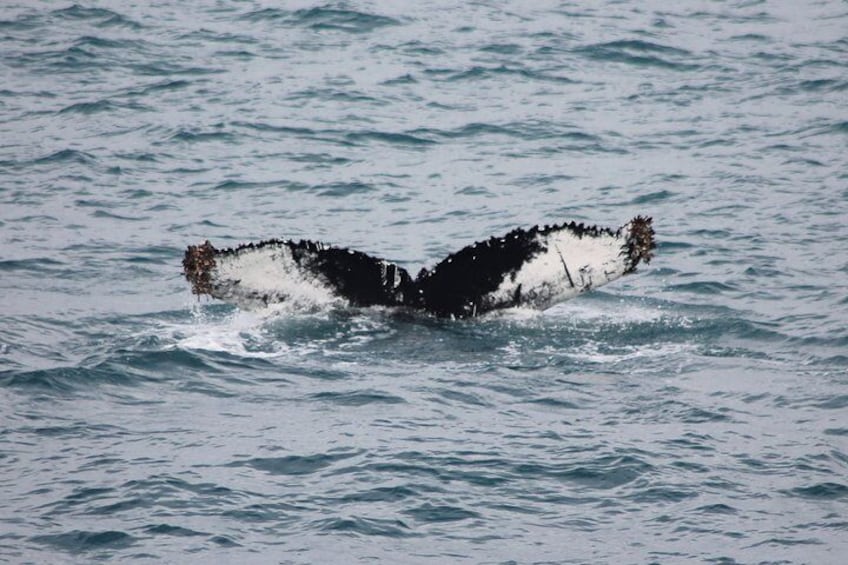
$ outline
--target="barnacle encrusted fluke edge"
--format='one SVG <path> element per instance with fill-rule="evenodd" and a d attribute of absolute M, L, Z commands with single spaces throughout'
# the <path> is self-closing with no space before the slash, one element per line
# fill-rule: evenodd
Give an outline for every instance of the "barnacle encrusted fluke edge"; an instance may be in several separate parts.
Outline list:
<path fill-rule="evenodd" d="M 496 309 L 519 306 L 545 308 L 635 271 L 640 262 L 649 263 L 656 247 L 651 217 L 637 216 L 617 230 L 571 222 L 558 225 L 513 230 L 501 237 L 494 237 L 468 246 L 450 255 L 430 269 L 422 269 L 414 280 L 405 269 L 390 261 L 357 251 L 306 240 L 299 241 L 274 239 L 218 250 L 208 241 L 187 248 L 183 262 L 184 273 L 194 294 L 211 296 L 247 308 L 285 302 L 309 306 L 344 303 L 354 306 L 373 306 L 406 307 L 425 311 L 440 317 L 464 318 L 477 316 Z"/>
<path fill-rule="evenodd" d="M 625 273 L 631 273 L 635 270 L 640 261 L 648 265 L 653 257 L 653 251 L 656 247 L 654 230 L 652 226 L 652 217 L 635 216 L 629 224 L 629 234 L 627 238 L 627 254 L 630 264 Z"/>
<path fill-rule="evenodd" d="M 191 283 L 192 293 L 200 295 L 213 293 L 211 282 L 211 271 L 216 267 L 215 258 L 215 254 L 218 252 L 207 239 L 202 245 L 190 245 L 186 250 L 183 261 L 183 272 L 187 279 Z"/>

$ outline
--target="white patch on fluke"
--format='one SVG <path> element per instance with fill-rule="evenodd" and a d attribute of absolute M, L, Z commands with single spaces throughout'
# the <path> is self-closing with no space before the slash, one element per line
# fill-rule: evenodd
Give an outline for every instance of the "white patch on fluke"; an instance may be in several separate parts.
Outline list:
<path fill-rule="evenodd" d="M 618 235 L 604 232 L 596 234 L 587 233 L 579 234 L 567 229 L 559 230 L 546 234 L 538 233 L 537 240 L 546 250 L 536 255 L 522 265 L 514 276 L 506 276 L 498 288 L 485 297 L 495 303 L 508 303 L 520 295 L 522 302 L 532 304 L 538 308 L 544 308 L 573 297 L 580 293 L 605 284 L 623 276 L 628 268 L 626 242 L 630 232 L 630 224 L 626 224 Z"/>
<path fill-rule="evenodd" d="M 216 295 L 225 300 L 230 299 L 236 300 L 241 306 L 252 302 L 258 305 L 266 305 L 270 303 L 285 302 L 290 306 L 297 309 L 324 308 L 341 300 L 327 283 L 301 267 L 296 263 L 288 246 L 282 244 L 240 249 L 234 253 L 220 254 L 215 257 L 215 267 L 210 272 L 210 282 L 216 289 Z"/>

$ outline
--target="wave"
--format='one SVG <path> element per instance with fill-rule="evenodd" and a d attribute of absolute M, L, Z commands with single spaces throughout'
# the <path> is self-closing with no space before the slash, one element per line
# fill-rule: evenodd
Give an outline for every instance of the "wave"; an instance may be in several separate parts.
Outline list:
<path fill-rule="evenodd" d="M 123 549 L 131 546 L 136 541 L 135 537 L 125 532 L 114 530 L 92 531 L 75 530 L 57 534 L 46 534 L 29 537 L 30 541 L 39 544 L 52 546 L 60 550 L 75 553 L 107 549 Z"/>
<path fill-rule="evenodd" d="M 453 82 L 475 81 L 492 79 L 493 80 L 500 80 L 507 76 L 532 81 L 546 82 L 566 85 L 579 83 L 575 80 L 558 74 L 554 74 L 550 71 L 530 69 L 518 66 L 502 65 L 490 67 L 476 65 L 468 69 L 460 70 L 429 68 L 424 70 L 424 74 L 438 81 Z"/>
<path fill-rule="evenodd" d="M 318 7 L 291 11 L 274 8 L 267 8 L 250 12 L 241 16 L 240 19 L 252 22 L 280 22 L 296 27 L 301 27 L 317 31 L 340 31 L 348 33 L 369 33 L 381 28 L 399 25 L 399 21 L 389 17 L 359 11 L 328 7 Z"/>
<path fill-rule="evenodd" d="M 274 475 L 307 475 L 323 471 L 339 462 L 358 456 L 361 452 L 355 451 L 351 452 L 318 454 L 305 456 L 292 455 L 279 457 L 267 457 L 253 458 L 231 462 L 225 466 L 231 467 L 248 467 Z"/>
<path fill-rule="evenodd" d="M 69 163 L 69 162 L 89 165 L 97 162 L 97 158 L 93 154 L 83 151 L 68 149 L 64 149 L 36 159 L 31 163 L 36 164 L 50 164 Z"/>
<path fill-rule="evenodd" d="M 154 111 L 152 107 L 142 104 L 134 102 L 117 102 L 107 99 L 103 99 L 95 102 L 85 102 L 75 103 L 65 107 L 58 111 L 58 114 L 70 114 L 77 113 L 85 115 L 91 115 L 103 112 L 112 112 L 126 110 L 134 112 L 150 112 Z"/>
<path fill-rule="evenodd" d="M 370 142 L 375 142 L 406 146 L 424 146 L 434 144 L 434 141 L 408 133 L 395 133 L 375 131 L 362 131 L 358 132 L 352 132 L 345 135 L 345 139 L 353 143 Z"/>
<path fill-rule="evenodd" d="M 68 7 L 54 10 L 49 15 L 60 19 L 71 20 L 81 20 L 93 22 L 98 27 L 124 27 L 138 30 L 144 27 L 137 22 L 119 13 L 109 9 L 88 7 L 77 4 L 74 4 Z"/>
<path fill-rule="evenodd" d="M 356 516 L 345 518 L 330 518 L 318 520 L 311 525 L 319 531 L 327 533 L 340 532 L 348 534 L 371 536 L 384 536 L 394 538 L 419 537 L 423 534 L 416 533 L 403 521 L 395 519 L 380 519 Z"/>
<path fill-rule="evenodd" d="M 342 406 L 364 406 L 374 404 L 402 404 L 408 402 L 398 396 L 375 390 L 353 390 L 355 391 L 337 392 L 321 392 L 310 395 L 310 400 Z"/>
<path fill-rule="evenodd" d="M 700 64 L 692 62 L 693 56 L 689 51 L 682 49 L 639 40 L 622 40 L 603 43 L 592 44 L 576 48 L 574 52 L 587 58 L 601 62 L 622 63 L 642 67 L 657 67 L 670 70 L 681 71 L 695 71 L 701 68 Z"/>
<path fill-rule="evenodd" d="M 545 122 L 533 121 L 521 121 L 523 122 L 491 123 L 472 122 L 453 129 L 421 128 L 410 132 L 419 135 L 425 135 L 436 138 L 449 139 L 459 139 L 498 136 L 513 137 L 526 140 L 555 139 L 565 139 L 586 142 L 596 142 L 599 138 L 575 127 L 559 126 Z"/>
<path fill-rule="evenodd" d="M 230 131 L 203 131 L 184 129 L 179 129 L 177 132 L 172 134 L 167 140 L 172 141 L 191 143 L 197 143 L 214 141 L 227 142 L 231 142 L 235 140 L 235 136 Z"/>

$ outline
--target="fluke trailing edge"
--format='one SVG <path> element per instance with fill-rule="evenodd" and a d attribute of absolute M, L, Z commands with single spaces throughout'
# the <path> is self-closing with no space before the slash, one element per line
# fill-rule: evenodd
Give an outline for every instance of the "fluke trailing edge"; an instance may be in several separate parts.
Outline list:
<path fill-rule="evenodd" d="M 573 223 L 513 230 L 507 234 L 470 245 L 447 257 L 431 269 L 422 269 L 414 280 L 403 267 L 358 251 L 328 246 L 311 241 L 273 240 L 241 245 L 235 248 L 217 249 L 209 242 L 188 247 L 183 262 L 184 273 L 195 294 L 204 294 L 247 308 L 285 302 L 306 307 L 340 302 L 356 306 L 401 306 L 425 311 L 440 317 L 464 318 L 477 316 L 496 309 L 518 306 L 530 306 L 542 309 L 633 272 L 640 262 L 650 263 L 655 245 L 651 218 L 638 216 L 617 230 Z"/>

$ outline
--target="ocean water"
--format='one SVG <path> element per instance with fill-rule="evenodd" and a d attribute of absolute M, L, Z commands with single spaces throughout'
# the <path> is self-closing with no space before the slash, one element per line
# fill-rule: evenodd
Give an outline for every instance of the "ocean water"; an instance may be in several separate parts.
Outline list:
<path fill-rule="evenodd" d="M 8 2 L 0 8 L 0 561 L 11 563 L 170 563 L 844 563 L 848 545 L 848 5 L 840 1 L 372 2 Z M 387 257 L 414 272 L 469 243 L 519 226 L 575 220 L 617 227 L 638 213 L 653 216 L 659 244 L 655 260 L 633 275 L 543 312 L 515 310 L 471 321 L 446 321 L 381 309 L 245 311 L 192 296 L 180 270 L 184 246 L 209 239 L 218 247 L 272 237 L 317 239 Z"/>

